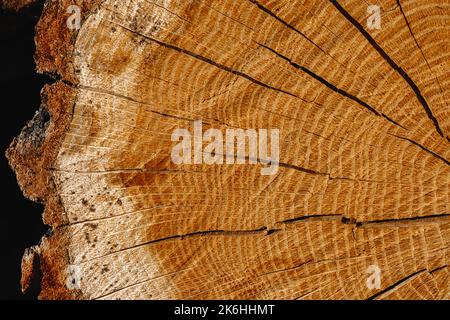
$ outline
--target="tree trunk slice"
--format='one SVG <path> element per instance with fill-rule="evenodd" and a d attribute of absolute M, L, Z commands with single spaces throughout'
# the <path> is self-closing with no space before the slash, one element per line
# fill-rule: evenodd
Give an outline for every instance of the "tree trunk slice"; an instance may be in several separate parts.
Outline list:
<path fill-rule="evenodd" d="M 381 0 L 382 29 L 370 30 L 366 27 L 367 5 L 366 1 L 166 0 L 77 0 L 83 16 L 81 30 L 73 31 L 66 27 L 68 0 L 47 1 L 36 33 L 38 71 L 55 75 L 61 80 L 43 89 L 41 109 L 8 150 L 8 156 L 26 197 L 46 203 L 44 219 L 53 231 L 24 255 L 22 285 L 26 291 L 39 261 L 43 273 L 41 299 L 449 299 L 450 189 L 450 2 L 442 0 Z M 280 169 L 275 176 L 260 175 L 261 165 L 177 165 L 171 162 L 172 132 L 177 128 L 193 128 L 193 120 L 202 119 L 205 128 L 280 128 Z M 366 281 L 371 264 L 381 269 L 381 289 L 368 288 Z"/>

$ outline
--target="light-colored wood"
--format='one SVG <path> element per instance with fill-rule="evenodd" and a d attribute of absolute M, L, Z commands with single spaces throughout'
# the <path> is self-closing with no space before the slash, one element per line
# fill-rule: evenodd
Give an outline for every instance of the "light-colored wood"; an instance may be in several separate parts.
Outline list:
<path fill-rule="evenodd" d="M 38 115 L 7 152 L 26 196 L 46 203 L 44 219 L 54 230 L 39 245 L 27 251 L 23 261 L 23 286 L 26 290 L 33 272 L 32 260 L 39 259 L 43 274 L 41 298 L 118 299 L 415 299 L 449 299 L 450 186 L 450 2 L 442 0 L 376 0 L 381 9 L 382 29 L 367 29 L 367 1 L 289 0 L 124 0 L 82 1 L 48 0 L 36 32 L 38 71 L 57 75 L 61 80 L 43 90 L 42 112 L 51 114 L 47 123 Z M 175 165 L 171 160 L 171 134 L 175 128 L 191 128 L 195 119 L 204 121 L 204 128 L 280 128 L 280 168 L 275 176 L 260 176 L 261 165 Z M 83 20 L 79 31 L 67 29 L 67 7 L 75 2 L 81 9 Z M 367 288 L 368 266 L 377 265 L 381 271 L 381 289 Z"/>

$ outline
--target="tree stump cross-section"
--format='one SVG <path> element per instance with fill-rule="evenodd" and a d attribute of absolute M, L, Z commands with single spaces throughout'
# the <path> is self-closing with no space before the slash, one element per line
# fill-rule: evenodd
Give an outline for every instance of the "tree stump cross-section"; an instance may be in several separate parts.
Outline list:
<path fill-rule="evenodd" d="M 450 229 L 450 2 L 443 0 L 382 0 L 370 2 L 353 0 L 144 0 L 47 0 L 36 30 L 36 59 L 38 71 L 53 75 L 58 81 L 42 89 L 42 104 L 35 117 L 13 142 L 7 154 L 26 197 L 45 203 L 44 221 L 53 230 L 36 246 L 27 250 L 22 263 L 22 286 L 25 291 L 38 268 L 42 271 L 40 299 L 450 299 L 449 249 Z M 279 168 L 274 175 L 261 175 L 262 161 L 229 164 L 175 163 L 170 155 L 175 143 L 171 134 L 180 127 L 193 132 L 197 120 L 202 120 L 203 129 L 279 130 Z M 374 269 L 379 281 L 370 282 Z M 379 18 L 373 29 L 368 21 Z"/>

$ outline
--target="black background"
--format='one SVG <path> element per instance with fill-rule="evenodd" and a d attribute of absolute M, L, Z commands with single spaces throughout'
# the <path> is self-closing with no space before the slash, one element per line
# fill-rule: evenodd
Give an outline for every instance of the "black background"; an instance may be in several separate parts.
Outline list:
<path fill-rule="evenodd" d="M 43 206 L 26 199 L 19 188 L 14 174 L 9 165 L 4 153 L 13 139 L 33 116 L 40 104 L 40 91 L 43 86 L 50 81 L 47 77 L 36 73 L 34 59 L 35 46 L 34 41 L 34 29 L 42 10 L 42 0 L 36 4 L 17 13 L 0 9 L 0 113 L 1 133 L 0 158 L 1 186 L 0 237 L 0 299 L 35 299 L 40 288 L 33 288 L 25 295 L 20 291 L 21 261 L 25 248 L 38 244 L 41 237 L 48 229 L 42 222 Z"/>

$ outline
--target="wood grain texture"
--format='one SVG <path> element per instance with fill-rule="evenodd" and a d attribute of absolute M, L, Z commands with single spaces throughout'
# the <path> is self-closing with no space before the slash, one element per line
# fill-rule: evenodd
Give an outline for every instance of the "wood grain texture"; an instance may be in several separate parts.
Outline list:
<path fill-rule="evenodd" d="M 450 234 L 450 2 L 442 0 L 380 0 L 382 27 L 378 31 L 366 28 L 368 2 L 363 1 L 293 0 L 104 0 L 87 1 L 47 0 L 36 34 L 38 71 L 56 75 L 59 81 L 44 88 L 41 110 L 13 143 L 7 154 L 26 197 L 46 203 L 44 220 L 54 230 L 24 255 L 22 286 L 26 289 L 34 272 L 33 261 L 38 258 L 43 273 L 41 299 L 448 299 L 450 294 L 449 254 Z M 171 134 L 175 128 L 192 128 L 194 120 L 201 119 L 205 128 L 280 128 L 280 168 L 275 176 L 260 176 L 261 165 L 175 165 L 171 160 Z M 73 31 L 66 27 L 68 5 L 78 4 L 83 16 L 81 30 Z M 366 287 L 367 267 L 375 264 L 382 270 L 382 288 L 373 290 Z M 75 269 L 78 277 L 69 277 Z"/>

